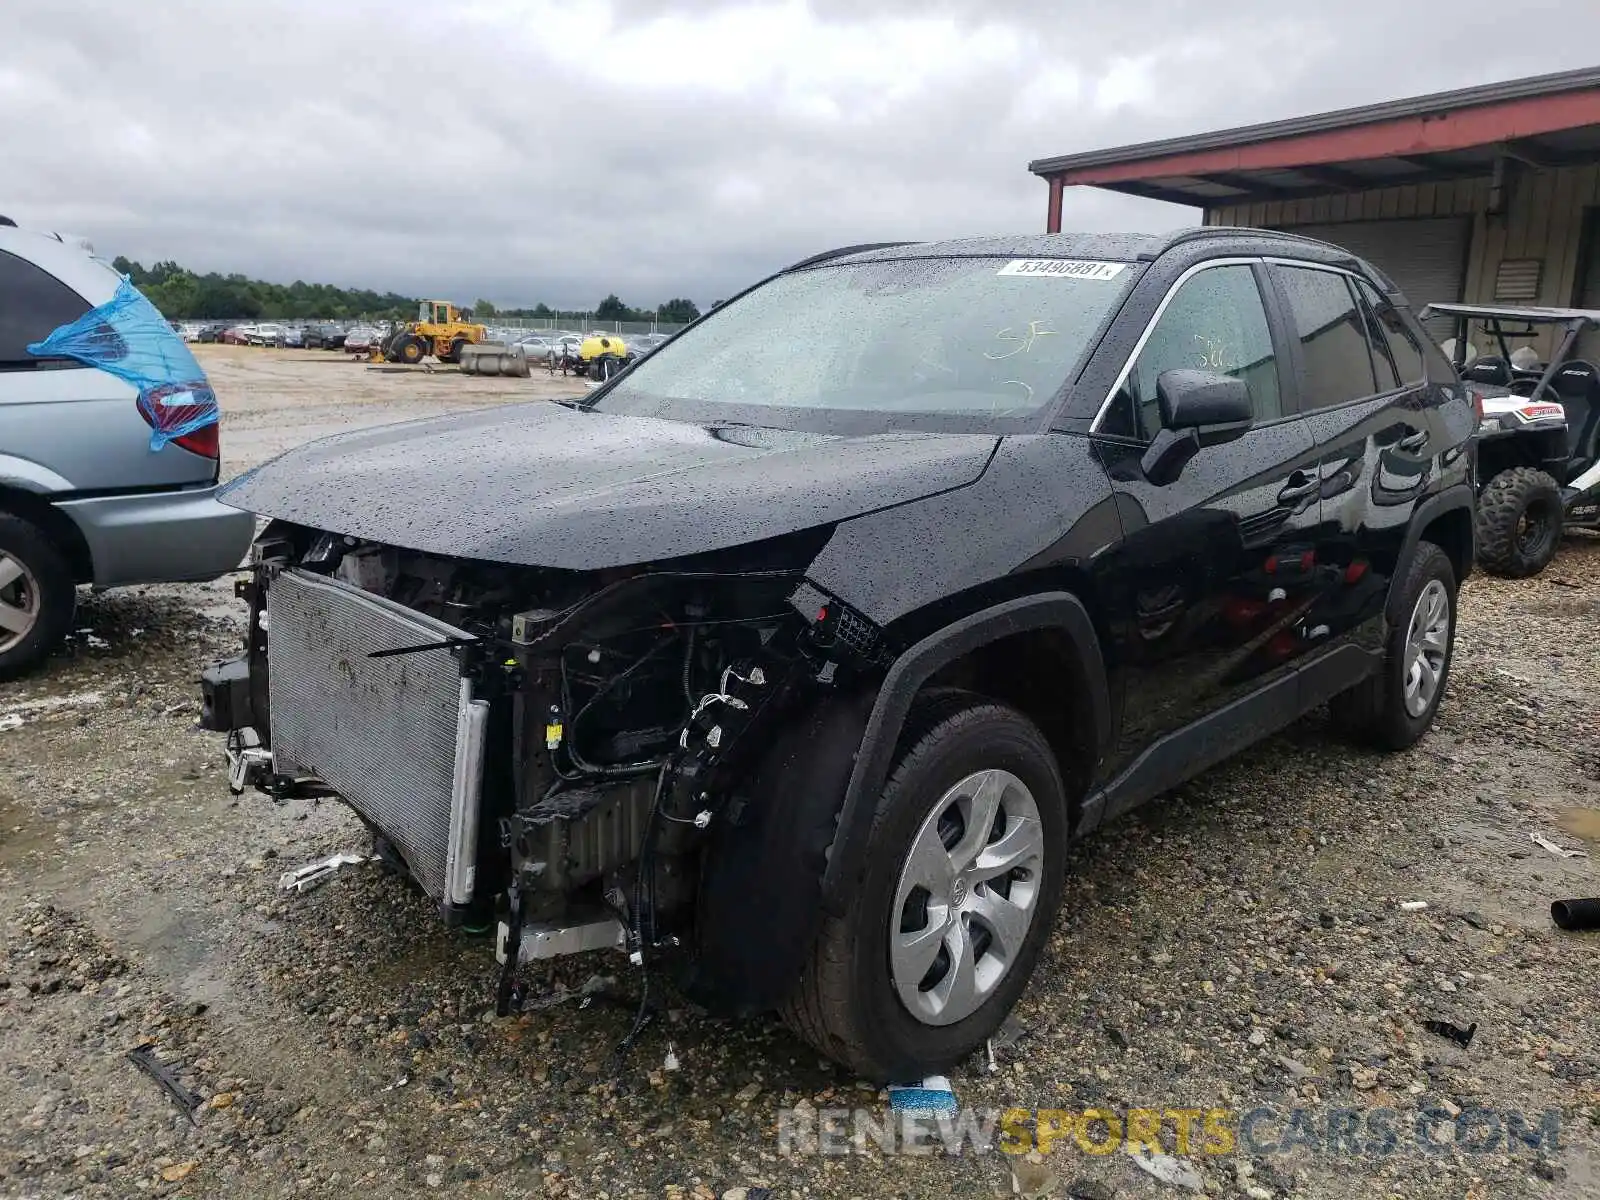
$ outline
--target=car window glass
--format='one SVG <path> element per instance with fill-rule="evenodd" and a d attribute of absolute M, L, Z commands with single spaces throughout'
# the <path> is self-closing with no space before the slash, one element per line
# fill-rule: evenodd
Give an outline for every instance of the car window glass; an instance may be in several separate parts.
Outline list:
<path fill-rule="evenodd" d="M 1396 389 L 1400 384 L 1399 374 L 1391 355 L 1386 334 L 1370 306 L 1362 299 L 1358 303 L 1362 329 L 1365 336 L 1376 380 L 1376 386 L 1380 392 Z"/>
<path fill-rule="evenodd" d="M 39 361 L 25 351 L 28 344 L 42 340 L 59 327 L 74 322 L 91 307 L 80 295 L 34 264 L 7 252 L 0 251 L 0 370 L 31 366 Z"/>
<path fill-rule="evenodd" d="M 1357 287 L 1384 334 L 1391 358 L 1401 384 L 1419 381 L 1425 377 L 1424 356 L 1417 339 L 1403 321 L 1398 311 L 1392 303 L 1364 281 L 1357 281 Z"/>
<path fill-rule="evenodd" d="M 1301 345 L 1302 403 L 1307 410 L 1339 405 L 1374 394 L 1378 390 L 1366 330 L 1344 274 L 1307 268 L 1277 267 L 1273 268 L 1287 301 L 1292 334 Z"/>
<path fill-rule="evenodd" d="M 1155 382 L 1168 369 L 1194 368 L 1214 370 L 1243 380 L 1248 385 L 1256 421 L 1269 420 L 1282 415 L 1281 393 L 1269 327 L 1252 268 L 1242 263 L 1204 269 L 1184 283 L 1168 302 L 1141 351 L 1100 428 L 1104 433 L 1150 440 L 1161 427 Z"/>
<path fill-rule="evenodd" d="M 1126 263 L 1058 261 L 1072 271 L 1048 272 L 1024 269 L 1041 260 L 956 257 L 935 259 L 881 259 L 808 268 L 776 276 L 659 347 L 595 402 L 600 411 L 694 420 L 791 421 L 779 409 L 796 411 L 794 420 L 833 427 L 918 427 L 922 417 L 970 421 L 972 428 L 1005 429 L 992 422 L 1025 419 L 1051 403 L 1136 273 Z"/>

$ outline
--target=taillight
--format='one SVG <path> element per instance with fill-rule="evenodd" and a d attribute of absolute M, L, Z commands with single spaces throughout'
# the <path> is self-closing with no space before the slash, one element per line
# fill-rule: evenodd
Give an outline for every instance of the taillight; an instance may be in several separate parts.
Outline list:
<path fill-rule="evenodd" d="M 161 405 L 165 427 L 169 429 L 181 428 L 186 424 L 209 413 L 214 417 L 210 422 L 190 432 L 171 438 L 171 442 L 196 455 L 216 460 L 220 460 L 220 437 L 214 402 L 197 404 L 171 404 L 172 398 L 189 392 L 189 385 L 169 385 L 152 391 L 137 402 L 137 408 L 145 423 L 155 429 L 157 425 L 147 405 Z"/>
<path fill-rule="evenodd" d="M 174 439 L 175 444 L 192 453 L 211 459 L 218 459 L 220 455 L 219 425 L 214 422 L 197 430 Z"/>

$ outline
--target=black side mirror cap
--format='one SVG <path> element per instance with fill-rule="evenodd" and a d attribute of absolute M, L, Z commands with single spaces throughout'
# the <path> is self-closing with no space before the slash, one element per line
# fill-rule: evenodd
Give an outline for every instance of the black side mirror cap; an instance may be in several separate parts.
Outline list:
<path fill-rule="evenodd" d="M 1161 373 L 1157 380 L 1157 397 L 1163 425 L 1140 460 L 1144 477 L 1157 486 L 1165 486 L 1177 480 L 1185 466 L 1202 447 L 1226 443 L 1240 437 L 1251 427 L 1253 412 L 1248 385 L 1242 380 L 1210 370 L 1172 369 Z"/>
<path fill-rule="evenodd" d="M 1169 429 L 1202 428 L 1237 425 L 1248 426 L 1253 417 L 1249 387 L 1243 380 L 1211 370 L 1193 369 L 1171 369 L 1161 373 L 1156 382 L 1157 397 L 1163 426 Z"/>

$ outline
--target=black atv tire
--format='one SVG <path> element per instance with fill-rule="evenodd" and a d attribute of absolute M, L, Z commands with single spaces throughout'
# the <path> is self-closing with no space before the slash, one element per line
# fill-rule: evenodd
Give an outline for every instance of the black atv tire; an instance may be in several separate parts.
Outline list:
<path fill-rule="evenodd" d="M 1400 615 L 1389 630 L 1383 665 L 1373 676 L 1328 702 L 1334 726 L 1352 739 L 1382 750 L 1397 751 L 1411 747 L 1431 726 L 1448 685 L 1457 621 L 1457 585 L 1454 568 L 1447 554 L 1434 543 L 1420 541 L 1404 581 L 1399 584 L 1398 609 Z M 1442 670 L 1433 696 L 1423 711 L 1413 714 L 1407 707 L 1408 648 L 1420 598 L 1431 582 L 1441 583 L 1448 605 L 1448 628 Z"/>
<path fill-rule="evenodd" d="M 20 564 L 24 574 L 0 587 L 0 598 L 5 598 L 16 608 L 28 608 L 32 615 L 31 625 L 19 639 L 12 630 L 0 629 L 0 681 L 14 679 L 36 666 L 63 640 L 71 628 L 76 602 L 74 578 L 68 561 L 43 530 L 32 523 L 9 513 L 0 512 L 0 571 L 10 574 L 9 563 Z"/>
<path fill-rule="evenodd" d="M 1476 554 L 1486 572 L 1504 577 L 1521 578 L 1537 575 L 1551 561 L 1560 545 L 1563 516 L 1561 490 L 1555 479 L 1545 472 L 1528 466 L 1506 469 L 1488 482 L 1479 497 L 1476 524 Z"/>
<path fill-rule="evenodd" d="M 1068 819 L 1066 794 L 1058 764 L 1045 738 L 1031 721 L 1012 708 L 974 698 L 954 711 L 941 704 L 937 724 L 902 740 L 903 750 L 879 800 L 870 835 L 865 871 L 845 917 L 826 916 L 800 980 L 781 1009 L 784 1022 L 818 1051 L 873 1081 L 908 1081 L 953 1068 L 990 1038 L 1023 992 L 1053 925 L 1062 890 Z M 1032 793 L 1039 815 L 1042 854 L 1034 909 L 1018 950 L 988 996 L 967 1016 L 944 1025 L 921 1021 L 901 1001 L 890 966 L 890 924 L 905 857 L 951 787 L 977 772 L 997 768 L 1010 772 Z M 962 889 L 951 896 L 976 894 Z"/>

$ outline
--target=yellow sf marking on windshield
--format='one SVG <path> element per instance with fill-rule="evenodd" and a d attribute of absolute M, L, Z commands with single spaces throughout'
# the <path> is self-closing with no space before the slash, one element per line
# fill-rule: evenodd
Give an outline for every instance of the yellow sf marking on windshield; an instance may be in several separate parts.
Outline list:
<path fill-rule="evenodd" d="M 1016 348 L 1002 354 L 996 354 L 985 351 L 984 357 L 996 362 L 1031 350 L 1036 340 L 1041 337 L 1055 335 L 1056 331 L 1040 328 L 1041 322 L 1031 320 L 1026 334 L 1014 334 L 1010 327 L 1003 328 L 995 336 L 995 340 L 1008 343 L 1016 343 Z"/>

